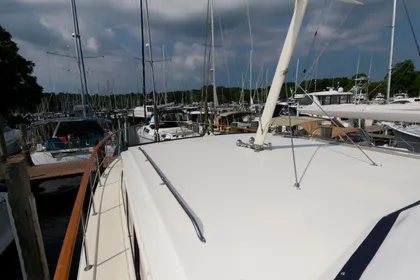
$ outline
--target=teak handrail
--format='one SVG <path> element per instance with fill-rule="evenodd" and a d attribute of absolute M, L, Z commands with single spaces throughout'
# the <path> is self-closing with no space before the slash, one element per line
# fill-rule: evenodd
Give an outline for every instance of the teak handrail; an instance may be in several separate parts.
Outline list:
<path fill-rule="evenodd" d="M 79 189 L 75 200 L 70 219 L 68 225 L 59 257 L 54 275 L 54 280 L 67 280 L 69 276 L 72 261 L 73 253 L 74 248 L 81 216 L 85 196 L 91 170 L 92 167 L 95 163 L 95 158 L 100 148 L 113 136 L 120 132 L 120 130 L 108 135 L 104 138 L 96 145 L 91 154 L 88 160 L 81 180 Z"/>

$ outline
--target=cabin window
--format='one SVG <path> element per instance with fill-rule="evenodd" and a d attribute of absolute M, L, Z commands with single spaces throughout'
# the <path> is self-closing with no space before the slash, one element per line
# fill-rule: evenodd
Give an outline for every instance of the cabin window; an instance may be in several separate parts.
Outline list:
<path fill-rule="evenodd" d="M 125 193 L 124 198 L 124 204 L 126 213 L 127 221 L 128 232 L 131 246 L 131 250 L 136 278 L 138 280 L 140 280 L 140 260 L 139 247 L 133 222 L 131 217 L 131 213 L 129 210 L 129 206 L 128 195 L 126 189 L 125 181 L 124 180 L 122 192 Z"/>
<path fill-rule="evenodd" d="M 332 95 L 334 96 L 331 96 L 331 103 L 329 104 L 334 105 L 340 104 L 340 96 L 336 95 Z"/>
<path fill-rule="evenodd" d="M 420 98 L 415 98 L 414 101 L 416 102 L 420 102 Z"/>
<path fill-rule="evenodd" d="M 405 104 L 410 102 L 406 100 L 399 100 L 401 101 L 395 101 L 391 103 L 393 104 Z"/>
<path fill-rule="evenodd" d="M 304 96 L 306 97 L 304 97 L 299 101 L 299 105 L 304 105 L 302 106 L 310 105 L 314 102 L 313 101 L 311 97 L 307 95 Z"/>
<path fill-rule="evenodd" d="M 67 122 L 60 122 L 56 135 L 57 136 L 66 136 L 70 134 L 73 134 L 78 137 L 83 139 L 87 139 L 94 135 L 103 136 L 104 132 L 104 131 L 100 124 L 96 121 L 71 121 Z"/>
<path fill-rule="evenodd" d="M 321 101 L 321 105 L 330 105 L 331 103 L 331 96 L 322 96 L 321 99 L 322 97 Z"/>
<path fill-rule="evenodd" d="M 346 95 L 341 95 L 340 98 L 340 104 L 345 104 L 349 103 L 348 100 L 348 96 Z"/>

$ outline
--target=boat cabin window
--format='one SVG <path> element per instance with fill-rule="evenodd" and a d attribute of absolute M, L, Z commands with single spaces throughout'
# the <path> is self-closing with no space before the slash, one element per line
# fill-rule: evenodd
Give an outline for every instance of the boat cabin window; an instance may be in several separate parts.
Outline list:
<path fill-rule="evenodd" d="M 398 101 L 393 101 L 392 104 L 404 104 L 411 103 L 407 100 L 396 100 Z"/>
<path fill-rule="evenodd" d="M 336 95 L 318 96 L 318 100 L 319 99 L 321 105 L 331 105 L 348 104 L 352 103 L 352 95 L 348 94 L 350 95 Z"/>
<path fill-rule="evenodd" d="M 416 102 L 420 102 L 420 98 L 415 98 L 414 101 Z"/>
<path fill-rule="evenodd" d="M 60 122 L 56 135 L 57 136 L 66 136 L 72 134 L 78 137 L 83 139 L 87 139 L 93 136 L 103 136 L 105 132 L 101 125 L 96 121 L 84 120 L 86 121 L 64 121 Z"/>
<path fill-rule="evenodd" d="M 307 95 L 304 96 L 306 97 L 304 97 L 299 101 L 299 105 L 304 105 L 302 106 L 311 105 L 313 102 L 312 98 Z"/>
<path fill-rule="evenodd" d="M 204 114 L 191 114 L 190 117 L 192 122 L 199 122 L 203 120 L 204 120 Z"/>
<path fill-rule="evenodd" d="M 168 128 L 179 127 L 178 123 L 176 122 L 163 122 L 159 124 L 159 128 Z M 150 127 L 151 129 L 155 129 L 155 125 L 154 124 L 150 124 Z"/>
<path fill-rule="evenodd" d="M 353 101 L 352 95 L 341 95 L 340 98 L 340 104 L 349 104 L 353 102 Z"/>

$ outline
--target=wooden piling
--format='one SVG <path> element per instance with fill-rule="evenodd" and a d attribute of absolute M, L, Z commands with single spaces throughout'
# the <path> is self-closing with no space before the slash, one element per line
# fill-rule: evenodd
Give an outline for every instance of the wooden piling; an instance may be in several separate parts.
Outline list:
<path fill-rule="evenodd" d="M 25 162 L 22 160 L 15 162 L 10 162 L 6 163 L 4 171 L 5 178 L 8 191 L 8 206 L 9 214 L 13 229 L 19 256 L 23 279 L 32 280 L 49 280 L 50 278 L 43 241 L 37 213 L 35 198 L 31 191 L 30 183 Z"/>
<path fill-rule="evenodd" d="M 4 178 L 4 168 L 5 164 L 7 161 L 7 148 L 5 139 L 3 131 L 3 124 L 0 120 L 0 180 L 3 180 Z"/>
<path fill-rule="evenodd" d="M 33 166 L 34 164 L 31 158 L 30 149 L 32 144 L 27 142 L 27 137 L 26 124 L 22 123 L 20 125 L 20 137 L 22 153 L 26 164 L 28 166 Z"/>

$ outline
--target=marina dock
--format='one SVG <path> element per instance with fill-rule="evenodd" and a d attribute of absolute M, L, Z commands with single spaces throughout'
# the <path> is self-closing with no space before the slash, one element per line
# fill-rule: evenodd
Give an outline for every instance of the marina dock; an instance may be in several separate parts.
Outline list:
<path fill-rule="evenodd" d="M 27 167 L 28 174 L 31 182 L 34 181 L 44 180 L 48 180 L 62 178 L 79 175 L 82 175 L 87 164 L 88 160 L 83 160 L 81 161 L 63 162 L 47 164 L 28 166 Z M 8 159 L 9 162 L 13 162 L 23 160 L 23 155 L 19 154 Z"/>
<path fill-rule="evenodd" d="M 28 174 L 31 182 L 58 179 L 75 176 L 82 175 L 88 163 L 88 160 L 83 160 L 79 161 L 61 162 L 56 163 L 37 165 L 27 166 Z M 23 159 L 22 153 L 17 155 L 13 156 L 8 159 L 9 162 L 15 162 L 19 161 Z M 107 157 L 104 161 L 103 165 L 105 169 L 116 157 Z"/>

